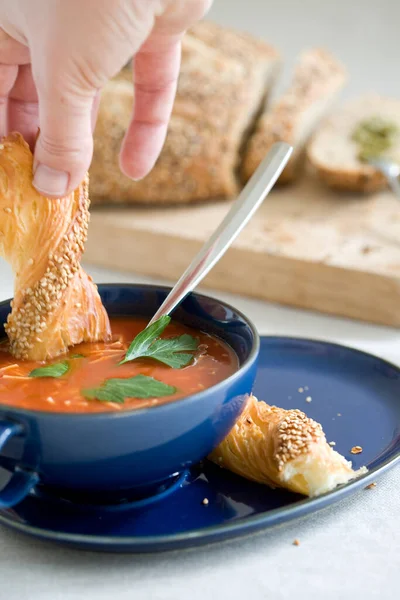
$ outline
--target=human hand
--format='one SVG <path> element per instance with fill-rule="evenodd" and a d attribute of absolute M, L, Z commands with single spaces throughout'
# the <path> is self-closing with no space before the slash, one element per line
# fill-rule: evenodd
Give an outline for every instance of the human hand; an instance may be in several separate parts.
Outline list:
<path fill-rule="evenodd" d="M 120 165 L 124 173 L 133 179 L 140 179 L 151 170 L 162 148 L 175 95 L 180 63 L 180 41 L 185 30 L 202 17 L 211 5 L 212 0 L 91 0 L 2 0 L 0 7 L 0 136 L 12 131 L 19 131 L 33 148 L 39 127 L 40 133 L 35 146 L 33 184 L 41 194 L 51 197 L 62 197 L 78 186 L 91 162 L 93 147 L 93 133 L 101 88 L 133 57 L 135 99 L 131 121 L 121 148 Z"/>

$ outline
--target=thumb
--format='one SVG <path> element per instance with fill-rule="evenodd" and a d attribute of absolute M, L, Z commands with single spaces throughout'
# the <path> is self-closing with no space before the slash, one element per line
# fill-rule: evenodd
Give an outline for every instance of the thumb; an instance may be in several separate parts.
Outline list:
<path fill-rule="evenodd" d="M 39 115 L 40 133 L 35 148 L 33 169 L 34 173 L 33 182 L 34 187 L 43 195 L 54 198 L 64 197 L 78 186 L 83 180 L 91 162 L 93 150 L 92 123 L 92 112 L 95 108 L 96 102 L 96 91 L 86 94 L 69 92 L 49 88 L 43 92 L 38 85 Z"/>

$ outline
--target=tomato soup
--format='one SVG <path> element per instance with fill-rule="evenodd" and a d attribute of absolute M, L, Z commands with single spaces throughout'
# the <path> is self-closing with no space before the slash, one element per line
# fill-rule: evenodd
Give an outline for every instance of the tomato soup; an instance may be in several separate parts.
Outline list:
<path fill-rule="evenodd" d="M 108 343 L 86 343 L 73 347 L 69 353 L 45 364 L 57 366 L 62 360 L 67 372 L 55 377 L 32 377 L 33 370 L 44 367 L 44 363 L 17 360 L 9 354 L 6 340 L 0 344 L 0 404 L 34 410 L 68 413 L 95 413 L 99 412 L 129 410 L 160 404 L 188 396 L 210 387 L 227 378 L 238 369 L 238 360 L 232 349 L 219 339 L 206 333 L 195 331 L 173 321 L 160 338 L 166 338 L 188 334 L 196 338 L 198 345 L 188 366 L 181 368 L 173 368 L 151 358 L 139 358 L 121 365 L 131 341 L 147 326 L 146 320 L 137 318 L 116 318 L 111 320 L 113 339 Z M 111 378 L 128 379 L 143 374 L 176 389 L 172 394 L 158 398 L 127 398 L 121 403 L 86 397 L 82 391 L 100 387 Z"/>

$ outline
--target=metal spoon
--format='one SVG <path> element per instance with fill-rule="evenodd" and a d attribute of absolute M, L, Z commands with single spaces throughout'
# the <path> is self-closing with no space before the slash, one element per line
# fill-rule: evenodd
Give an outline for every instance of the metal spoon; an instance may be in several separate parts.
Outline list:
<path fill-rule="evenodd" d="M 290 158 L 293 148 L 284 142 L 277 142 L 272 148 L 246 185 L 228 213 L 197 255 L 168 295 L 164 302 L 150 321 L 149 326 L 162 316 L 170 314 L 181 302 L 200 282 L 208 273 L 221 257 L 248 222 L 270 191 Z"/>
<path fill-rule="evenodd" d="M 368 163 L 373 167 L 382 173 L 386 178 L 394 194 L 400 199 L 400 184 L 399 180 L 400 172 L 400 165 L 393 161 L 389 159 L 381 158 L 369 158 Z"/>

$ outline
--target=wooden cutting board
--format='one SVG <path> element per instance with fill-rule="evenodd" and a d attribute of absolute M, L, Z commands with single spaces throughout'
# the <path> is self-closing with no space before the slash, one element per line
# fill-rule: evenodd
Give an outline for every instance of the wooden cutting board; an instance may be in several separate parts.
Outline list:
<path fill-rule="evenodd" d="M 230 249 L 205 280 L 204 286 L 280 303 L 392 326 L 400 326 L 400 203 L 389 191 L 367 197 L 334 193 L 306 174 L 295 186 L 276 188 Z M 230 207 L 230 203 L 224 202 L 178 208 L 93 208 L 85 260 L 96 265 L 174 280 L 178 278 Z"/>

